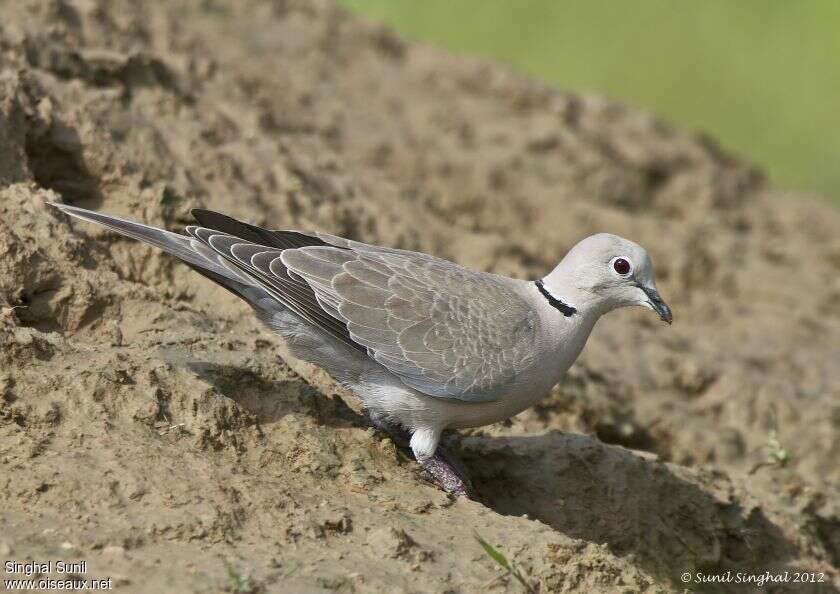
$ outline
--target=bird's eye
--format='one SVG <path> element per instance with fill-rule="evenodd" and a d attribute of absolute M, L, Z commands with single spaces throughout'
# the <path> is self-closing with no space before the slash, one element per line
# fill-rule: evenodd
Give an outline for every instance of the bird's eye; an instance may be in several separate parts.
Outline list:
<path fill-rule="evenodd" d="M 624 276 L 630 273 L 631 267 L 629 261 L 623 258 L 616 258 L 613 262 L 613 268 L 617 274 Z"/>

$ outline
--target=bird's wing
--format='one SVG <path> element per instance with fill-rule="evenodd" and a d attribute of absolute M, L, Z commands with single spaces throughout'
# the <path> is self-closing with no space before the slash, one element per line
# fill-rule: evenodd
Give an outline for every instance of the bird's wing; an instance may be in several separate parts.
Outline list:
<path fill-rule="evenodd" d="M 382 248 L 340 239 L 339 246 L 313 246 L 283 251 L 281 259 L 287 270 L 305 280 L 313 290 L 325 311 L 344 322 L 352 339 L 367 348 L 369 355 L 396 375 L 407 385 L 430 396 L 472 402 L 492 401 L 498 398 L 533 357 L 536 313 L 511 286 L 508 279 L 467 269 L 447 261 L 418 253 Z M 320 235 L 327 243 L 336 238 Z"/>
<path fill-rule="evenodd" d="M 451 262 L 420 253 L 371 245 L 321 233 L 300 231 L 264 230 L 209 211 L 192 211 L 198 222 L 215 230 L 187 228 L 189 233 L 206 242 L 232 265 L 239 267 L 288 299 L 293 288 L 309 310 L 317 308 L 334 323 L 339 323 L 351 340 L 410 387 L 434 397 L 473 402 L 495 401 L 532 359 L 537 316 L 527 302 L 511 287 L 509 279 L 467 269 Z"/>

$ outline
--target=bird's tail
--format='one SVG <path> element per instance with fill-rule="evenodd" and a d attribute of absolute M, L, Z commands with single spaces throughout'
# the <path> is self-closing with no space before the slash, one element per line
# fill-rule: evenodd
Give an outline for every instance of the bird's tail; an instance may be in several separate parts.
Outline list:
<path fill-rule="evenodd" d="M 284 316 L 287 309 L 314 328 L 319 328 L 352 348 L 364 351 L 364 347 L 353 340 L 344 323 L 324 310 L 313 290 L 304 280 L 287 273 L 283 275 L 256 268 L 250 258 L 238 259 L 230 248 L 246 244 L 258 250 L 245 250 L 252 255 L 268 254 L 279 262 L 278 254 L 287 249 L 326 244 L 322 239 L 295 231 L 271 231 L 250 225 L 211 211 L 194 210 L 193 214 L 203 226 L 187 227 L 187 236 L 116 217 L 63 204 L 47 203 L 71 216 L 98 224 L 122 234 L 155 246 L 179 258 L 196 271 L 224 287 L 247 302 L 256 312 L 259 318 L 271 328 L 277 330 L 277 315 Z M 222 239 L 215 248 L 213 243 L 216 238 Z"/>
<path fill-rule="evenodd" d="M 73 217 L 98 224 L 121 234 L 155 246 L 177 257 L 202 274 L 231 290 L 237 292 L 241 285 L 247 286 L 252 284 L 251 280 L 230 267 L 213 251 L 191 237 L 135 222 L 118 217 L 59 203 L 48 202 L 47 204 Z"/>

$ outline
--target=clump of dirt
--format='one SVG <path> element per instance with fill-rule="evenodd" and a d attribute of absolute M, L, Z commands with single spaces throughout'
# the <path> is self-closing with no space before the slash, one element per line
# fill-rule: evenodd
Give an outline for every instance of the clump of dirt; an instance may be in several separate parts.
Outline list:
<path fill-rule="evenodd" d="M 719 589 L 680 582 L 682 573 L 814 571 L 826 576 L 814 591 L 838 591 L 840 412 L 840 213 L 825 204 L 797 196 L 780 196 L 757 171 L 712 144 L 623 105 L 548 88 L 496 65 L 450 57 L 352 17 L 329 2 L 187 1 L 156 3 L 51 0 L 3 3 L 0 15 L 0 557 L 18 560 L 85 559 L 92 577 L 109 577 L 124 591 L 516 592 L 522 587 L 488 557 L 474 538 L 475 532 L 505 555 L 540 592 Z M 481 501 L 455 501 L 423 482 L 414 464 L 368 426 L 353 400 L 322 372 L 288 357 L 242 303 L 152 248 L 62 218 L 43 204 L 57 199 L 178 230 L 190 220 L 189 209 L 202 206 L 271 227 L 313 228 L 370 242 L 430 252 L 475 267 L 523 277 L 542 275 L 582 236 L 606 230 L 635 239 L 651 250 L 662 291 L 677 312 L 674 327 L 663 328 L 646 312 L 619 312 L 602 321 L 569 377 L 538 406 L 511 421 L 451 438 L 474 476 Z M 802 584 L 773 584 L 778 591 L 802 591 Z"/>

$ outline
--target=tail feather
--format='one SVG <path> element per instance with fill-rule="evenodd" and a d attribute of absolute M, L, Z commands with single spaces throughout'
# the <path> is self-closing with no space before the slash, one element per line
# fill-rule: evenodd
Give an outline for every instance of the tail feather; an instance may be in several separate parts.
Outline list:
<path fill-rule="evenodd" d="M 219 283 L 219 277 L 241 284 L 250 284 L 246 278 L 219 262 L 217 255 L 206 255 L 194 248 L 191 243 L 195 241 L 192 237 L 175 233 L 117 217 L 64 204 L 48 202 L 49 205 L 71 216 L 90 222 L 96 223 L 121 234 L 155 246 L 181 259 L 200 272 L 203 268 L 213 273 L 212 279 Z"/>

